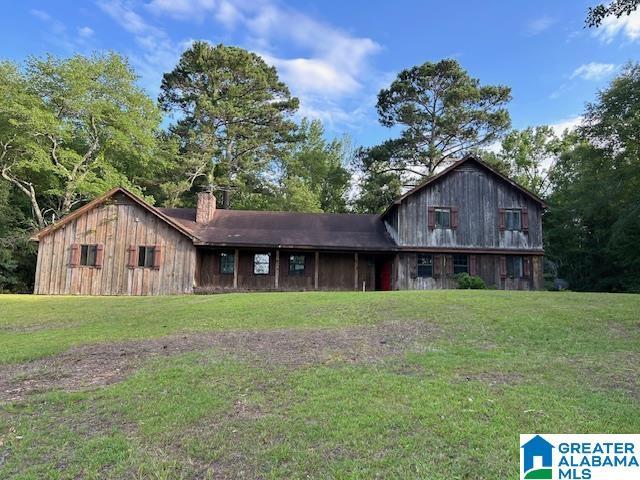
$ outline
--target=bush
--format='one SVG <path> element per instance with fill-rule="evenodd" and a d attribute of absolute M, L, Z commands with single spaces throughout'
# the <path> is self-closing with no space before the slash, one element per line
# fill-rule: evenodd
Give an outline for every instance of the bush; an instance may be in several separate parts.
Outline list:
<path fill-rule="evenodd" d="M 472 276 L 467 273 L 459 273 L 456 277 L 458 284 L 458 289 L 485 289 L 486 287 L 485 283 L 480 277 L 476 276 Z"/>

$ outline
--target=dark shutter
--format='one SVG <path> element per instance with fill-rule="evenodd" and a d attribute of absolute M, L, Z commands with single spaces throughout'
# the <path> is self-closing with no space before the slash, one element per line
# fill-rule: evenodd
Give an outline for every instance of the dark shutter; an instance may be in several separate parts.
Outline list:
<path fill-rule="evenodd" d="M 499 211 L 499 229 L 500 231 L 504 231 L 505 229 L 505 210 L 504 208 L 500 208 Z"/>
<path fill-rule="evenodd" d="M 432 207 L 428 207 L 428 229 L 433 230 L 435 227 L 435 207 L 431 206 Z"/>
<path fill-rule="evenodd" d="M 155 245 L 154 247 L 153 264 L 153 268 L 157 270 L 159 269 L 162 264 L 163 258 L 163 249 L 161 245 Z"/>
<path fill-rule="evenodd" d="M 69 266 L 71 267 L 75 267 L 79 266 L 80 260 L 80 245 L 76 243 L 70 245 L 70 255 Z"/>
<path fill-rule="evenodd" d="M 531 273 L 531 261 L 530 257 L 523 257 L 523 276 L 526 277 L 530 277 Z"/>
<path fill-rule="evenodd" d="M 95 267 L 98 268 L 102 268 L 104 259 L 104 245 L 102 244 L 97 244 L 96 247 L 96 252 Z"/>
<path fill-rule="evenodd" d="M 529 226 L 528 215 L 528 211 L 526 207 L 521 209 L 521 215 L 522 231 L 524 232 L 528 232 Z"/>
<path fill-rule="evenodd" d="M 414 279 L 417 278 L 417 264 L 418 258 L 417 254 L 411 254 L 409 257 L 409 262 L 410 278 Z"/>
<path fill-rule="evenodd" d="M 476 255 L 470 255 L 469 258 L 469 274 L 473 276 L 477 276 L 478 275 L 477 264 L 477 259 Z"/>
<path fill-rule="evenodd" d="M 434 255 L 433 260 L 433 273 L 434 277 L 438 277 L 441 275 L 442 271 L 442 256 L 440 255 Z"/>
<path fill-rule="evenodd" d="M 499 268 L 500 272 L 500 278 L 504 279 L 507 275 L 507 265 L 506 256 L 500 256 L 500 264 Z"/>
<path fill-rule="evenodd" d="M 453 257 L 452 255 L 448 255 L 445 257 L 446 261 L 446 273 L 447 275 L 451 275 L 454 273 L 453 264 Z"/>
<path fill-rule="evenodd" d="M 452 207 L 451 210 L 451 228 L 453 229 L 457 229 L 458 227 L 458 208 L 456 207 Z"/>
<path fill-rule="evenodd" d="M 136 245 L 130 245 L 128 251 L 129 255 L 128 256 L 128 268 L 133 269 L 137 266 L 138 258 Z"/>

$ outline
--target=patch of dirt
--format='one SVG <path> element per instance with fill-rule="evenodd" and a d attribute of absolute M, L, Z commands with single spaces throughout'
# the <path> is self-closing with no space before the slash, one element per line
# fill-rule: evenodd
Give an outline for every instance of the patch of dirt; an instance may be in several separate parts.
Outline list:
<path fill-rule="evenodd" d="M 573 367 L 578 369 L 581 373 L 586 382 L 599 390 L 604 391 L 616 390 L 624 393 L 634 399 L 640 401 L 640 378 L 638 374 L 638 366 L 640 363 L 640 354 L 635 352 L 616 352 L 609 355 L 606 363 L 595 365 L 587 359 L 576 357 L 571 360 Z"/>
<path fill-rule="evenodd" d="M 295 367 L 317 364 L 352 363 L 369 363 L 379 361 L 387 356 L 399 355 L 407 351 L 419 351 L 438 334 L 439 330 L 433 325 L 423 322 L 386 322 L 381 324 L 334 329 L 294 330 L 289 329 L 258 331 L 203 332 L 178 335 L 148 340 L 92 344 L 72 348 L 64 353 L 25 363 L 0 366 L 0 402 L 18 401 L 31 394 L 56 389 L 75 391 L 92 389 L 120 381 L 150 359 L 171 356 L 189 352 L 213 349 L 241 360 L 255 362 L 259 365 L 280 365 Z"/>

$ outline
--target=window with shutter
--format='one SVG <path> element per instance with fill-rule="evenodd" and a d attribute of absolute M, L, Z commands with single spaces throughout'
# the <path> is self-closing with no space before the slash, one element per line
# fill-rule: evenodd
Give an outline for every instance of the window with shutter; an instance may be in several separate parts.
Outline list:
<path fill-rule="evenodd" d="M 417 277 L 433 277 L 434 274 L 433 269 L 433 255 L 429 254 L 417 254 L 416 258 L 417 262 Z"/>
<path fill-rule="evenodd" d="M 499 212 L 499 230 L 504 231 L 505 229 L 505 210 L 504 208 L 500 208 L 498 214 Z"/>
<path fill-rule="evenodd" d="M 429 207 L 428 210 L 428 228 L 432 231 L 435 227 L 435 207 Z"/>
<path fill-rule="evenodd" d="M 455 254 L 457 255 L 453 255 L 453 262 L 452 260 L 453 272 L 454 274 L 465 273 L 470 273 L 469 270 L 470 265 L 469 260 L 469 256 L 460 254 Z"/>
<path fill-rule="evenodd" d="M 235 266 L 235 253 L 224 252 L 220 254 L 220 274 L 233 274 Z"/>
<path fill-rule="evenodd" d="M 146 268 L 154 268 L 154 258 L 155 246 L 139 246 L 138 251 L 138 262 L 136 266 Z"/>
<path fill-rule="evenodd" d="M 130 245 L 128 251 L 129 253 L 128 268 L 133 269 L 137 266 L 138 261 L 137 254 L 137 250 L 135 245 Z"/>
<path fill-rule="evenodd" d="M 528 210 L 527 208 L 523 208 L 521 209 L 522 231 L 524 232 L 528 232 L 529 228 L 528 214 Z"/>
<path fill-rule="evenodd" d="M 506 258 L 506 264 L 507 276 L 510 278 L 519 278 L 523 276 L 523 257 L 519 256 L 511 255 Z"/>
<path fill-rule="evenodd" d="M 458 227 L 458 208 L 456 207 L 452 207 L 451 210 L 451 229 L 457 229 Z"/>
<path fill-rule="evenodd" d="M 442 229 L 447 229 L 451 228 L 451 208 L 435 208 L 435 228 Z"/>
<path fill-rule="evenodd" d="M 97 267 L 98 253 L 98 249 L 99 245 L 95 244 L 81 244 L 78 249 L 79 251 L 79 260 L 76 265 L 82 266 L 93 267 Z"/>
<path fill-rule="evenodd" d="M 71 267 L 75 267 L 79 266 L 80 260 L 80 245 L 76 243 L 75 243 L 71 245 L 70 250 L 70 259 L 69 264 Z"/>
<path fill-rule="evenodd" d="M 155 270 L 159 270 L 161 265 L 162 265 L 163 259 L 163 249 L 162 245 L 156 245 L 154 246 L 153 257 L 153 267 Z"/>
<path fill-rule="evenodd" d="M 95 264 L 96 268 L 102 268 L 104 259 L 104 245 L 102 244 L 97 244 L 96 247 L 96 251 Z"/>

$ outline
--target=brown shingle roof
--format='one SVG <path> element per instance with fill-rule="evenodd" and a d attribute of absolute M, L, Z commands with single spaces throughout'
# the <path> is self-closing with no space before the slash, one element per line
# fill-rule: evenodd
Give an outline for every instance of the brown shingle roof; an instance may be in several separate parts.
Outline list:
<path fill-rule="evenodd" d="M 195 223 L 195 209 L 187 209 L 157 208 L 160 212 L 172 218 L 199 239 L 195 244 L 213 244 L 223 246 L 252 246 L 331 249 L 338 250 L 359 250 L 380 251 L 396 249 L 395 243 L 391 240 L 379 215 L 359 214 L 337 214 L 231 210 L 217 209 L 211 222 L 203 225 Z"/>

